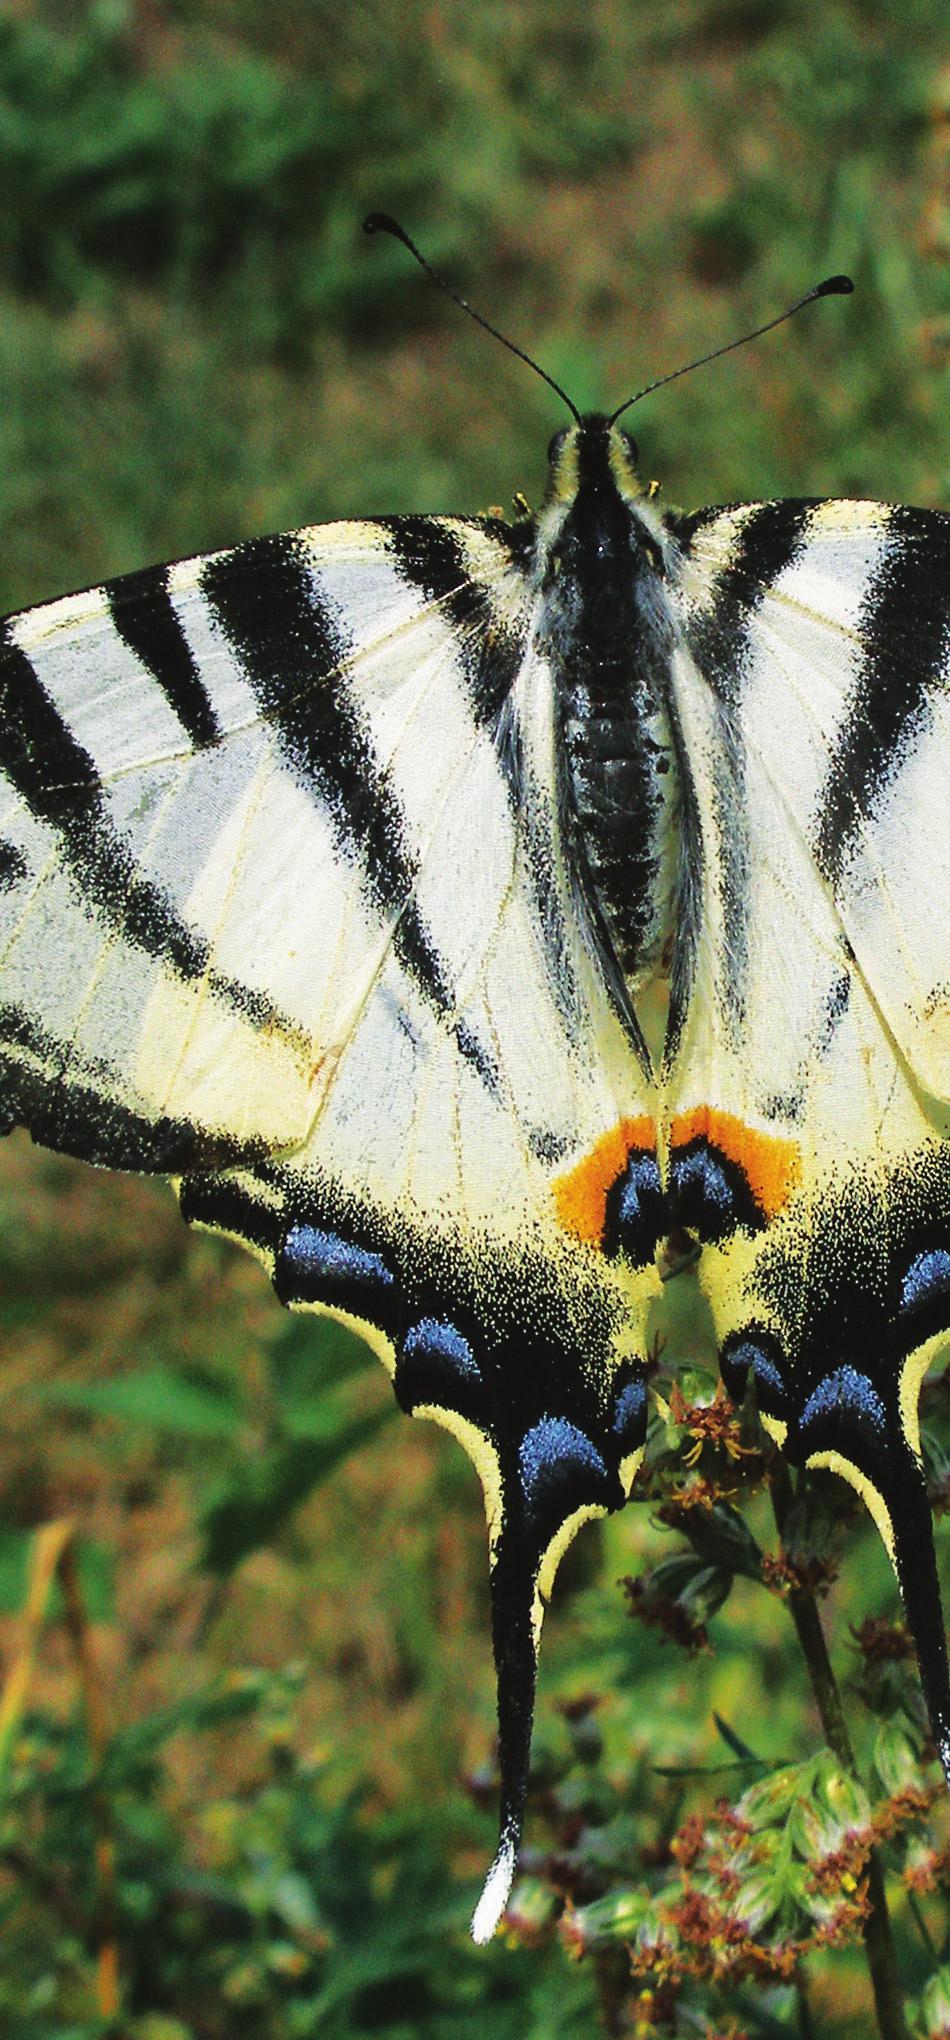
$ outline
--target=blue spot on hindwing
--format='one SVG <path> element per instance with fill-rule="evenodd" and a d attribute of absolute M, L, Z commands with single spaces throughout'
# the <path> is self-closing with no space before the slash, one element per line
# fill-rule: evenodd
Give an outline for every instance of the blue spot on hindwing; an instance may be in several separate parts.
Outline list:
<path fill-rule="evenodd" d="M 384 1289 L 392 1286 L 394 1278 L 379 1254 L 346 1241 L 341 1235 L 308 1226 L 297 1226 L 288 1236 L 283 1249 L 285 1258 L 303 1272 L 331 1282 L 341 1279 L 380 1284 Z"/>
<path fill-rule="evenodd" d="M 884 1403 L 868 1377 L 849 1365 L 844 1365 L 824 1378 L 810 1395 L 801 1413 L 800 1424 L 802 1431 L 820 1419 L 840 1415 L 857 1419 L 865 1427 L 869 1426 L 880 1435 L 886 1435 L 886 1413 Z"/>
<path fill-rule="evenodd" d="M 418 1321 L 407 1333 L 402 1343 L 402 1354 L 405 1359 L 433 1360 L 448 1367 L 450 1371 L 471 1380 L 480 1380 L 480 1371 L 470 1343 L 448 1319 L 427 1317 Z"/>
<path fill-rule="evenodd" d="M 717 1148 L 706 1136 L 699 1136 L 686 1145 L 673 1150 L 670 1163 L 670 1199 L 676 1223 L 696 1235 L 705 1243 L 714 1243 L 729 1237 L 738 1227 L 759 1232 L 766 1221 L 741 1164 Z"/>
<path fill-rule="evenodd" d="M 482 1371 L 471 1342 L 450 1318 L 433 1314 L 419 1317 L 399 1342 L 394 1386 L 399 1404 L 410 1413 L 420 1405 L 435 1405 L 484 1424 L 486 1415 Z"/>
<path fill-rule="evenodd" d="M 647 1425 L 647 1395 L 646 1384 L 643 1378 L 638 1377 L 630 1381 L 620 1390 L 615 1403 L 611 1428 L 623 1451 L 628 1452 L 635 1449 L 645 1441 Z"/>
<path fill-rule="evenodd" d="M 675 1181 L 678 1194 L 682 1196 L 691 1191 L 700 1194 L 704 1206 L 711 1207 L 724 1217 L 730 1217 L 733 1207 L 733 1194 L 719 1159 L 709 1147 L 704 1146 L 684 1155 L 675 1163 Z"/>
<path fill-rule="evenodd" d="M 751 1364 L 757 1388 L 770 1390 L 775 1394 L 785 1397 L 785 1385 L 778 1368 L 770 1357 L 759 1347 L 752 1347 L 750 1351 Z"/>
<path fill-rule="evenodd" d="M 282 1302 L 322 1302 L 384 1324 L 391 1314 L 396 1297 L 396 1277 L 378 1252 L 353 1242 L 336 1232 L 300 1223 L 289 1231 L 276 1258 L 275 1283 Z"/>
<path fill-rule="evenodd" d="M 575 1508 L 597 1498 L 597 1488 L 607 1488 L 609 1478 L 604 1460 L 590 1438 L 568 1419 L 545 1416 L 525 1434 L 519 1449 L 519 1470 L 527 1517 L 531 1522 L 546 1514 L 550 1505 L 554 1503 L 561 1521 Z"/>
<path fill-rule="evenodd" d="M 908 1309 L 950 1295 L 950 1252 L 945 1248 L 935 1248 L 916 1255 L 903 1277 L 901 1291 L 901 1308 Z"/>
<path fill-rule="evenodd" d="M 720 1355 L 720 1371 L 726 1387 L 734 1401 L 742 1403 L 750 1371 L 754 1379 L 759 1407 L 771 1415 L 784 1415 L 788 1401 L 788 1392 L 782 1366 L 783 1356 L 775 1336 L 765 1331 L 759 1332 L 750 1329 L 726 1342 Z"/>
<path fill-rule="evenodd" d="M 623 1181 L 618 1204 L 618 1220 L 622 1228 L 635 1231 L 641 1225 L 646 1210 L 662 1197 L 662 1184 L 656 1157 L 648 1152 L 637 1152 L 632 1155 Z"/>
<path fill-rule="evenodd" d="M 622 1251 L 635 1266 L 645 1265 L 655 1254 L 657 1242 L 669 1228 L 669 1218 L 657 1160 L 652 1152 L 634 1149 L 622 1173 L 608 1191 L 605 1211 L 604 1250 L 609 1256 Z"/>

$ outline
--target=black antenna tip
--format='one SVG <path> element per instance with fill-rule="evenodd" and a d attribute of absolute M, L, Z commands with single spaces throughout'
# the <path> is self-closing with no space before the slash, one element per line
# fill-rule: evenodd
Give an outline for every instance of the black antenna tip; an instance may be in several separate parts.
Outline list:
<path fill-rule="evenodd" d="M 405 245 L 409 245 L 407 235 L 391 215 L 384 212 L 371 212 L 363 220 L 363 230 L 368 234 L 372 235 L 378 232 L 384 232 L 396 238 Z"/>
<path fill-rule="evenodd" d="M 398 240 L 435 284 L 464 312 L 494 337 L 509 351 L 531 368 L 563 401 L 576 421 L 580 424 L 580 414 L 568 396 L 545 370 L 455 291 L 422 254 L 408 234 L 392 216 L 384 212 L 372 212 L 363 219 L 363 230 L 370 235 L 383 231 Z"/>
<path fill-rule="evenodd" d="M 815 297 L 820 297 L 836 294 L 851 294 L 855 287 L 851 278 L 844 274 L 836 274 L 826 279 L 817 286 L 814 293 Z"/>

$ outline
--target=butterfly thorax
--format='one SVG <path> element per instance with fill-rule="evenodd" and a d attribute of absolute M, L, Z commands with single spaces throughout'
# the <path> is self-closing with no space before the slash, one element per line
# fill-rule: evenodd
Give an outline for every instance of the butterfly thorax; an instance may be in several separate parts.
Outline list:
<path fill-rule="evenodd" d="M 667 709 L 673 621 L 664 586 L 663 526 L 649 509 L 633 467 L 633 442 L 602 419 L 592 418 L 552 442 L 549 499 L 540 520 L 543 626 L 538 640 L 551 665 L 561 758 L 560 807 L 576 875 L 588 910 L 634 995 L 669 943 L 673 921 L 677 800 L 675 758 Z"/>

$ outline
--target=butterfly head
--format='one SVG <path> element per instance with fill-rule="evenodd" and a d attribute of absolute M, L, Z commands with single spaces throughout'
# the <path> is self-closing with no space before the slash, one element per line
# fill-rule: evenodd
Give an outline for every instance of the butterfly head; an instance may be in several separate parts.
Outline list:
<path fill-rule="evenodd" d="M 538 524 L 548 586 L 560 576 L 566 605 L 573 616 L 591 598 L 598 613 L 597 629 L 603 621 L 603 596 L 608 590 L 616 613 L 616 602 L 631 599 L 636 584 L 652 585 L 657 574 L 664 576 L 669 537 L 651 499 L 656 487 L 645 488 L 638 471 L 638 447 L 631 435 L 601 414 L 591 414 L 554 434 L 548 449 L 548 485 Z M 630 618 L 623 618 L 619 635 L 628 643 Z M 583 632 L 589 634 L 589 616 Z"/>
<path fill-rule="evenodd" d="M 554 433 L 548 447 L 549 471 L 546 504 L 566 506 L 573 503 L 582 488 L 615 491 L 628 501 L 634 501 L 644 494 L 637 467 L 638 457 L 637 441 L 630 434 L 600 414 L 593 413 Z"/>

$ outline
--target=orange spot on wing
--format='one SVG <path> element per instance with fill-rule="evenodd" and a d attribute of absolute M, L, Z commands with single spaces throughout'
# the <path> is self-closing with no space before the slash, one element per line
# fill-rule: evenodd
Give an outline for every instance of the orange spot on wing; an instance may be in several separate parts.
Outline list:
<path fill-rule="evenodd" d="M 597 1245 L 602 1243 L 606 1219 L 606 1199 L 610 1189 L 624 1170 L 633 1150 L 655 1151 L 656 1126 L 648 1116 L 623 1119 L 601 1137 L 587 1155 L 569 1171 L 554 1181 L 553 1191 L 558 1218 L 563 1229 L 581 1240 Z"/>
<path fill-rule="evenodd" d="M 795 1142 L 751 1128 L 737 1117 L 704 1104 L 673 1120 L 670 1134 L 671 1146 L 674 1150 L 702 1137 L 742 1170 L 751 1191 L 765 1218 L 772 1219 L 784 1208 L 801 1178 L 801 1151 Z"/>

